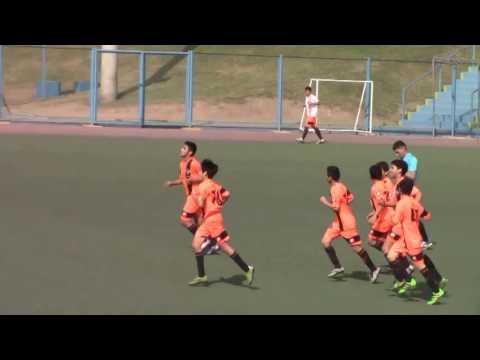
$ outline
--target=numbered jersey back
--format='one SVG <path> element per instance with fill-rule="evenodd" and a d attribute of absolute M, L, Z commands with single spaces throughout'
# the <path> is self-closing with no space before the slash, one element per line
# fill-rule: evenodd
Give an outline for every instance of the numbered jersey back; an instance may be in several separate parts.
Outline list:
<path fill-rule="evenodd" d="M 226 189 L 225 189 L 219 184 L 210 179 L 206 179 L 200 184 L 199 189 L 200 196 L 205 199 L 204 207 L 203 210 L 204 214 L 204 218 L 208 218 L 210 216 L 221 213 L 224 203 L 224 195 L 228 193 Z"/>

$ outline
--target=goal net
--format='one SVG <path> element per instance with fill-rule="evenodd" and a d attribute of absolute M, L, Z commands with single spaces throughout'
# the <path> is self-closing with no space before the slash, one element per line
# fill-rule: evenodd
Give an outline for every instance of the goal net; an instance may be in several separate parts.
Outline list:
<path fill-rule="evenodd" d="M 371 133 L 373 125 L 373 95 L 374 85 L 373 81 L 349 80 L 327 79 L 321 79 L 311 78 L 309 84 L 313 93 L 317 98 L 319 103 L 317 117 L 318 125 L 321 130 L 328 131 L 337 131 L 361 133 Z M 303 132 L 307 117 L 306 110 L 304 107 L 299 127 Z"/>

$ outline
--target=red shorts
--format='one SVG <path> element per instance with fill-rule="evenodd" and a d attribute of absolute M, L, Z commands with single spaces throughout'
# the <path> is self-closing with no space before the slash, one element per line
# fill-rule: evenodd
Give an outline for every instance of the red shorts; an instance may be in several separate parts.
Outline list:
<path fill-rule="evenodd" d="M 200 208 L 195 200 L 193 195 L 188 195 L 185 202 L 181 215 L 181 220 L 186 220 L 198 217 L 199 214 L 201 209 Z"/>
<path fill-rule="evenodd" d="M 343 237 L 351 246 L 357 246 L 362 244 L 359 234 L 358 229 L 340 229 L 338 222 L 333 222 L 327 229 L 323 237 L 323 242 L 326 246 L 330 246 L 330 245 L 335 239 L 339 237 Z"/>
<path fill-rule="evenodd" d="M 230 237 L 228 233 L 225 229 L 224 223 L 222 215 L 218 214 L 208 218 L 204 220 L 204 221 L 197 230 L 195 237 L 200 237 L 204 239 L 211 238 L 215 239 L 219 245 L 221 245 L 229 241 Z"/>
<path fill-rule="evenodd" d="M 308 125 L 312 127 L 316 127 L 317 125 L 317 118 L 315 117 L 307 117 L 307 123 L 306 121 L 307 125 Z"/>

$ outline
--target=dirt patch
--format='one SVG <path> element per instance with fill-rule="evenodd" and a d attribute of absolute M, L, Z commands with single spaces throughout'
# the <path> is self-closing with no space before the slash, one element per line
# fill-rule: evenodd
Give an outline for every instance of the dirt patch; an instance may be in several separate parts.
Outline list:
<path fill-rule="evenodd" d="M 195 121 L 202 122 L 231 123 L 248 123 L 271 124 L 275 123 L 277 114 L 277 104 L 276 99 L 264 98 L 245 98 L 243 103 L 219 102 L 200 100 L 195 100 L 193 109 Z M 79 117 L 90 118 L 89 93 L 66 95 L 54 98 L 44 99 L 35 98 L 35 91 L 29 87 L 21 88 L 17 87 L 9 91 L 6 95 L 12 113 L 23 114 L 29 114 L 48 117 Z M 147 103 L 145 111 L 146 120 L 160 120 L 176 122 L 185 119 L 186 108 L 184 103 L 166 101 L 155 103 Z M 320 105 L 318 118 L 322 124 L 335 125 L 345 127 L 352 127 L 356 116 L 356 110 L 348 111 L 342 108 Z M 98 104 L 98 119 L 129 120 L 138 119 L 138 109 L 137 105 L 116 103 L 111 104 Z M 284 124 L 299 125 L 303 110 L 303 103 L 289 100 L 284 100 Z"/>
<path fill-rule="evenodd" d="M 90 127 L 77 125 L 28 123 L 4 123 L 0 128 L 0 134 L 17 134 L 77 136 L 135 138 L 164 139 L 177 139 L 183 142 L 186 138 L 198 141 L 203 140 L 264 142 L 289 142 L 293 144 L 298 135 L 297 131 L 287 132 L 276 132 L 268 130 L 211 129 L 194 129 L 194 131 L 187 129 L 136 128 L 130 127 Z M 480 138 L 460 138 L 415 136 L 401 136 L 410 145 L 423 145 L 443 147 L 480 147 Z M 401 137 L 388 135 L 380 136 L 374 136 L 343 134 L 335 134 L 326 134 L 327 142 L 343 144 L 347 143 L 362 144 L 391 144 Z M 314 145 L 316 146 L 329 146 L 328 145 Z"/>

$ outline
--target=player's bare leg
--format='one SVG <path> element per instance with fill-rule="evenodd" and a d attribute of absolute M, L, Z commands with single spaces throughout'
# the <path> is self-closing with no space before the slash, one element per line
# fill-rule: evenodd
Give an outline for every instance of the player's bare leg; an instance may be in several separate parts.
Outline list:
<path fill-rule="evenodd" d="M 366 250 L 364 249 L 362 245 L 351 245 L 352 250 L 361 258 L 365 265 L 369 268 L 370 272 L 370 280 L 373 284 L 377 279 L 381 269 L 374 264 Z M 347 242 L 352 243 L 347 238 Z M 359 237 L 358 240 L 359 242 Z"/>
<path fill-rule="evenodd" d="M 234 248 L 227 243 L 223 242 L 219 244 L 219 245 L 222 250 L 240 267 L 242 271 L 244 271 L 247 281 L 248 285 L 251 285 L 253 283 L 254 277 L 255 268 L 251 265 L 247 265 L 245 262 L 236 251 Z"/>

